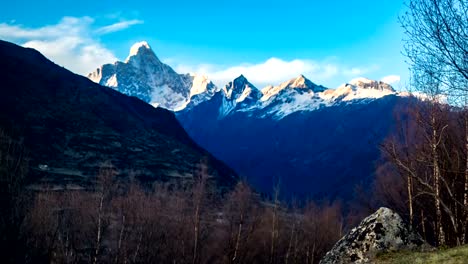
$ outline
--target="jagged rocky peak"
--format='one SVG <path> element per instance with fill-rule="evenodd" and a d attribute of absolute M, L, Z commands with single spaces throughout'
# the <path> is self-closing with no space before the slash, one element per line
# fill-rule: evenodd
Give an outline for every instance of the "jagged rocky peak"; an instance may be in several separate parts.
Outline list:
<path fill-rule="evenodd" d="M 298 76 L 298 77 L 287 82 L 289 88 L 298 88 L 314 90 L 314 92 L 316 88 L 320 88 L 321 87 L 317 85 L 308 79 L 303 75 L 302 74 Z"/>
<path fill-rule="evenodd" d="M 351 85 L 357 87 L 357 88 L 372 89 L 382 91 L 388 91 L 395 92 L 394 88 L 390 85 L 381 81 L 372 80 L 370 79 L 364 78 L 360 77 L 362 78 L 357 78 L 350 81 L 347 85 Z"/>
<path fill-rule="evenodd" d="M 190 100 L 193 78 L 189 75 L 182 75 L 177 73 L 169 66 L 160 61 L 147 42 L 143 41 L 134 44 L 130 49 L 129 55 L 124 62 L 119 61 L 112 64 L 106 64 L 89 74 L 88 78 L 99 84 L 113 88 L 122 93 L 140 98 L 140 99 L 153 105 L 172 110 L 182 109 Z"/>
<path fill-rule="evenodd" d="M 125 62 L 128 63 L 130 60 L 139 58 L 139 59 L 147 57 L 154 59 L 156 62 L 160 62 L 153 50 L 151 48 L 149 44 L 145 41 L 141 41 L 134 44 L 130 49 L 129 54 Z"/>
<path fill-rule="evenodd" d="M 422 251 L 431 249 L 431 246 L 424 241 L 421 236 L 411 229 L 409 225 L 403 221 L 401 217 L 395 212 L 388 208 L 382 207 L 374 213 L 363 220 L 358 227 L 354 228 L 334 245 L 334 246 L 325 256 L 320 262 L 320 264 L 355 263 L 372 263 L 374 258 L 378 253 L 399 250 L 417 250 Z"/>
<path fill-rule="evenodd" d="M 135 43 L 130 49 L 130 53 L 129 56 L 133 56 L 138 54 L 140 50 L 145 51 L 151 50 L 151 48 L 149 44 L 145 41 Z"/>
<path fill-rule="evenodd" d="M 192 81 L 192 87 L 191 85 L 190 95 L 192 96 L 207 92 L 208 93 L 212 95 L 217 89 L 216 85 L 205 75 L 199 75 L 191 73 L 189 75 Z"/>
<path fill-rule="evenodd" d="M 264 101 L 278 94 L 282 91 L 288 89 L 294 89 L 307 91 L 314 92 L 321 92 L 327 89 L 322 86 L 317 85 L 311 81 L 301 74 L 297 77 L 284 82 L 277 86 L 268 86 L 262 89 L 263 96 L 262 100 Z"/>
<path fill-rule="evenodd" d="M 261 92 L 242 75 L 230 82 L 225 86 L 223 90 L 227 99 L 238 102 L 241 102 L 247 99 L 258 100 L 262 96 Z"/>
<path fill-rule="evenodd" d="M 100 83 L 100 81 L 102 78 L 102 67 L 104 66 L 99 66 L 101 67 L 94 69 L 96 70 L 92 72 L 87 75 L 87 78 L 96 83 Z"/>
<path fill-rule="evenodd" d="M 234 79 L 232 83 L 233 83 L 233 89 L 241 88 L 246 86 L 250 85 L 249 81 L 247 80 L 245 76 L 241 74 L 240 76 Z"/>

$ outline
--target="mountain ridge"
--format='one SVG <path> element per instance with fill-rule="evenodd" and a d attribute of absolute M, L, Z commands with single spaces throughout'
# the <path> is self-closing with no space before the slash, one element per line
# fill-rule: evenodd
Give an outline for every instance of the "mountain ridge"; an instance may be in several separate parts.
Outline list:
<path fill-rule="evenodd" d="M 163 63 L 159 60 L 147 42 L 143 41 L 134 44 L 130 49 L 129 56 L 125 62 L 118 62 L 104 65 L 88 75 L 90 79 L 98 83 L 111 87 L 124 93 L 138 97 L 154 106 L 159 106 L 177 112 L 189 109 L 205 101 L 211 100 L 215 94 L 223 90 L 224 98 L 223 109 L 220 109 L 220 117 L 224 117 L 234 111 L 253 111 L 262 112 L 261 116 L 274 116 L 279 119 L 298 111 L 313 111 L 323 107 L 327 107 L 344 102 L 352 103 L 361 101 L 365 99 L 370 100 L 393 94 L 400 95 L 391 85 L 385 83 L 364 78 L 357 78 L 334 89 L 313 83 L 302 74 L 296 77 L 276 85 L 271 85 L 259 90 L 246 79 L 244 75 L 235 78 L 220 89 L 209 80 L 207 76 L 192 74 L 178 74 L 170 66 Z M 150 59 L 137 59 L 141 57 Z"/>

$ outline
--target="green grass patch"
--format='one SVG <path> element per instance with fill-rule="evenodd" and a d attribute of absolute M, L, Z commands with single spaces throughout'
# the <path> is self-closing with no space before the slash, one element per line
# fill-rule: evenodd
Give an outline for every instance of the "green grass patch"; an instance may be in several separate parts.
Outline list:
<path fill-rule="evenodd" d="M 376 264 L 437 264 L 441 263 L 448 264 L 468 264 L 468 245 L 447 249 L 439 250 L 431 252 L 414 252 L 406 251 L 386 253 L 379 255 L 376 260 Z"/>

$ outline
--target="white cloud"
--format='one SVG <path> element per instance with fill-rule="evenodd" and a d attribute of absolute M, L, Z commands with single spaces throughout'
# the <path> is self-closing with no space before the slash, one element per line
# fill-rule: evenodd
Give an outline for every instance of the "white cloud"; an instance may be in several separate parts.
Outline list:
<path fill-rule="evenodd" d="M 13 22 L 7 23 L 0 23 L 0 38 L 28 47 L 34 48 L 38 50 L 54 62 L 80 74 L 86 75 L 100 65 L 116 61 L 116 56 L 99 41 L 99 36 L 126 29 L 134 25 L 143 24 L 142 20 L 126 20 L 104 26 L 98 27 L 94 19 L 90 17 L 64 17 L 56 24 L 34 28 L 30 28 Z M 379 68 L 374 65 L 368 66 L 359 65 L 351 67 L 339 62 L 334 58 L 322 61 L 298 58 L 293 60 L 286 60 L 274 57 L 263 61 L 223 66 L 212 64 L 187 65 L 183 63 L 177 65 L 176 61 L 171 61 L 171 66 L 175 66 L 175 70 L 180 73 L 192 72 L 206 75 L 219 86 L 223 86 L 228 82 L 243 74 L 255 85 L 260 88 L 270 84 L 275 85 L 302 74 L 318 84 L 334 87 L 335 84 L 345 82 L 356 77 L 365 75 L 374 72 Z"/>
<path fill-rule="evenodd" d="M 28 28 L 21 25 L 15 25 L 4 23 L 0 23 L 0 37 L 7 39 L 51 39 L 60 37 L 64 35 L 79 35 L 82 31 L 90 26 L 94 21 L 91 17 L 83 17 L 79 18 L 73 17 L 63 17 L 58 24 L 45 26 L 38 28 Z"/>
<path fill-rule="evenodd" d="M 76 37 L 70 36 L 72 37 L 64 37 L 53 40 L 48 40 L 44 41 L 40 40 L 34 40 L 24 43 L 24 46 L 36 49 L 42 53 L 47 57 L 56 63 L 76 73 L 85 75 L 101 65 L 107 63 L 112 62 L 117 60 L 113 53 L 108 50 L 97 43 Z"/>
<path fill-rule="evenodd" d="M 116 56 L 102 44 L 96 34 L 105 34 L 125 29 L 133 25 L 140 24 L 141 20 L 132 20 L 120 22 L 99 28 L 96 31 L 93 27 L 95 22 L 93 18 L 87 17 L 63 17 L 57 24 L 34 28 L 29 28 L 22 25 L 0 23 L 0 38 L 9 41 L 28 47 L 36 49 L 56 63 L 76 73 L 85 75 L 101 65 L 106 63 L 113 62 L 117 60 Z"/>
<path fill-rule="evenodd" d="M 97 33 L 100 34 L 106 34 L 123 30 L 133 25 L 143 24 L 144 22 L 141 20 L 127 20 L 129 21 L 124 21 L 115 23 L 107 26 L 102 27 L 96 30 Z"/>
<path fill-rule="evenodd" d="M 378 68 L 376 66 L 364 67 L 348 67 L 335 62 L 331 62 L 327 61 L 321 62 L 305 59 L 296 59 L 288 61 L 277 58 L 271 58 L 266 61 L 254 64 L 245 64 L 230 66 L 220 66 L 207 64 L 195 65 L 187 65 L 181 64 L 175 67 L 176 71 L 182 73 L 189 72 L 206 75 L 220 87 L 242 74 L 251 82 L 259 88 L 269 85 L 275 85 L 302 74 L 317 84 L 324 84 L 328 83 L 334 79 L 341 79 L 348 80 L 353 78 L 373 71 Z"/>
<path fill-rule="evenodd" d="M 381 79 L 382 82 L 392 85 L 397 84 L 400 82 L 401 78 L 400 76 L 396 75 L 388 75 L 390 76 L 386 76 Z"/>

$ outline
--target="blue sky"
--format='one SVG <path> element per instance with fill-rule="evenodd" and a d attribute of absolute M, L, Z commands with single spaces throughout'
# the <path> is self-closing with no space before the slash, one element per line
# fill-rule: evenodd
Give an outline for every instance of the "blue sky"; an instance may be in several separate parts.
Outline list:
<path fill-rule="evenodd" d="M 358 0 L 352 1 L 336 0 L 322 1 L 290 0 L 248 1 L 244 0 L 174 1 L 155 0 L 151 1 L 69 1 L 30 1 L 18 0 L 5 2 L 0 13 L 0 38 L 22 45 L 38 49 L 55 62 L 81 74 L 86 74 L 101 64 L 125 59 L 132 44 L 145 39 L 160 58 L 180 73 L 193 72 L 207 75 L 220 86 L 242 73 L 260 88 L 268 84 L 275 84 L 298 75 L 303 74 L 314 82 L 330 87 L 335 87 L 356 77 L 366 77 L 377 80 L 384 79 L 393 82 L 396 87 L 402 89 L 408 78 L 408 68 L 401 53 L 403 33 L 398 23 L 398 15 L 405 11 L 401 0 Z"/>

